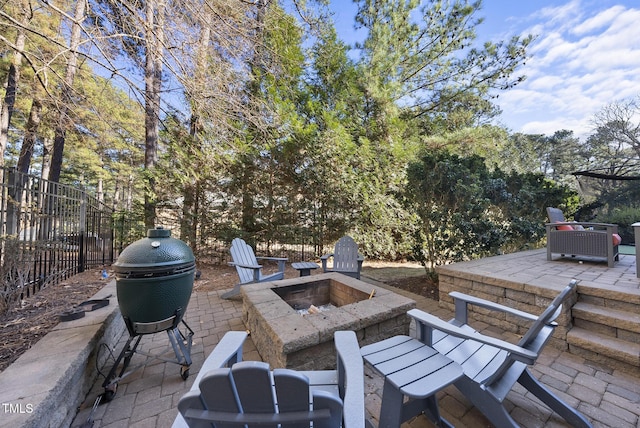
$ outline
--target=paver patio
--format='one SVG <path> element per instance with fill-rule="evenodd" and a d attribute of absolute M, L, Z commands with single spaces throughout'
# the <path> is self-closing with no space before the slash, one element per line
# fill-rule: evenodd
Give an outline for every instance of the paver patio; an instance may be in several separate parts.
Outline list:
<path fill-rule="evenodd" d="M 185 319 L 195 332 L 192 356 L 191 376 L 185 381 L 181 379 L 178 365 L 155 360 L 151 361 L 120 382 L 114 399 L 110 402 L 100 405 L 93 414 L 95 428 L 136 427 L 170 427 L 177 413 L 177 402 L 184 393 L 189 390 L 203 361 L 223 335 L 230 330 L 246 330 L 241 320 L 242 300 L 223 300 L 220 296 L 224 291 L 194 292 Z M 620 372 L 548 346 L 531 371 L 544 383 L 567 402 L 578 409 L 597 427 L 640 427 L 640 375 Z M 569 425 L 517 385 L 505 402 L 514 419 L 524 427 L 553 427 Z M 486 427 L 491 425 L 452 385 L 439 394 L 440 405 L 443 415 L 457 427 Z M 365 371 L 366 415 L 377 425 L 382 393 L 382 379 L 367 367 Z M 445 319 L 451 318 L 451 313 L 439 307 L 436 301 L 399 290 L 392 289 L 415 300 L 418 308 Z M 101 377 L 91 390 L 72 425 L 76 428 L 87 420 L 96 397 L 103 392 Z M 140 349 L 157 355 L 170 344 L 165 333 L 143 336 Z M 259 355 L 250 339 L 244 349 L 244 360 L 260 360 Z M 405 427 L 427 427 L 434 426 L 422 416 L 405 423 Z M 373 272 L 364 269 L 362 279 L 384 288 L 388 287 L 372 278 Z M 136 354 L 132 360 L 132 365 L 146 361 L 144 356 Z M 173 351 L 168 349 L 167 358 L 173 358 Z M 124 336 L 116 351 L 120 350 L 126 338 Z M 476 328 L 482 330 L 484 326 L 476 324 Z"/>

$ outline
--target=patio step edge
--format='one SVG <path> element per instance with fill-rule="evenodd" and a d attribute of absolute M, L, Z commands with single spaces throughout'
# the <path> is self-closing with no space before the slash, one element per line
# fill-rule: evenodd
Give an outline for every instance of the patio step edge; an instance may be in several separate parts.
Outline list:
<path fill-rule="evenodd" d="M 597 323 L 612 329 L 620 329 L 628 332 L 637 334 L 636 342 L 640 342 L 640 313 L 627 311 L 583 302 L 577 302 L 572 308 L 572 314 L 576 322 L 583 320 L 590 323 Z M 619 338 L 619 334 L 614 335 Z"/>
<path fill-rule="evenodd" d="M 586 359 L 606 366 L 612 369 L 637 374 L 640 367 L 640 344 L 627 341 L 615 338 L 583 328 L 578 327 L 574 327 L 567 333 L 567 341 L 571 353 L 578 355 Z"/>

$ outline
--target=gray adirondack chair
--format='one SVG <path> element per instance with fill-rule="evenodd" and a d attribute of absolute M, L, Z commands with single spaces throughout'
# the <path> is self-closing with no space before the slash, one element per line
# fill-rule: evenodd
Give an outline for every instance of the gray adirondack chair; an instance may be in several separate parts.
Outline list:
<path fill-rule="evenodd" d="M 608 267 L 614 267 L 615 262 L 619 260 L 619 252 L 614 235 L 619 238 L 617 224 L 582 222 L 567 222 L 561 210 L 553 207 L 547 207 L 547 214 L 549 221 L 546 225 L 547 249 L 547 260 L 552 260 L 552 254 L 558 253 L 562 256 L 583 256 L 603 258 L 607 260 Z"/>
<path fill-rule="evenodd" d="M 220 297 L 227 299 L 240 294 L 240 287 L 245 284 L 262 282 L 276 280 L 280 280 L 284 278 L 285 262 L 289 259 L 276 257 L 256 257 L 252 248 L 242 238 L 234 238 L 230 249 L 230 253 L 233 261 L 228 264 L 235 267 L 240 281 L 234 288 Z M 278 271 L 268 275 L 263 275 L 262 270 L 262 265 L 258 264 L 258 260 L 270 260 L 278 262 Z"/>
<path fill-rule="evenodd" d="M 519 383 L 567 421 L 574 427 L 592 427 L 586 418 L 555 395 L 537 380 L 528 369 L 528 365 L 533 365 L 553 332 L 556 325 L 554 321 L 561 312 L 563 302 L 572 294 L 577 286 L 577 281 L 573 280 L 552 302 L 541 315 L 537 316 L 492 302 L 455 292 L 449 294 L 455 299 L 455 318 L 448 323 L 434 316 L 416 309 L 407 312 L 416 322 L 418 338 L 422 341 L 461 365 L 465 375 L 455 382 L 457 388 L 497 427 L 514 427 L 518 426 L 503 405 L 503 401 L 515 383 Z M 478 333 L 468 325 L 467 311 L 469 305 L 478 306 L 486 310 L 503 312 L 532 322 L 531 326 L 519 342 L 515 344 Z"/>
<path fill-rule="evenodd" d="M 313 427 L 330 428 L 363 428 L 365 424 L 363 364 L 355 333 L 351 331 L 338 331 L 333 335 L 337 353 L 337 370 L 307 371 L 297 371 L 286 369 L 276 369 L 271 372 L 268 363 L 252 361 L 242 361 L 242 345 L 247 336 L 246 332 L 228 332 L 206 360 L 190 391 L 183 396 L 178 403 L 179 414 L 171 428 L 196 427 L 211 427 L 213 423 L 216 428 L 265 426 L 270 427 L 309 427 L 312 420 Z"/>
<path fill-rule="evenodd" d="M 358 246 L 351 236 L 344 236 L 337 241 L 334 248 L 334 252 L 321 256 L 322 268 L 324 272 L 337 272 L 359 279 L 364 259 L 358 252 Z M 328 268 L 328 263 L 329 258 L 333 258 L 333 268 Z"/>

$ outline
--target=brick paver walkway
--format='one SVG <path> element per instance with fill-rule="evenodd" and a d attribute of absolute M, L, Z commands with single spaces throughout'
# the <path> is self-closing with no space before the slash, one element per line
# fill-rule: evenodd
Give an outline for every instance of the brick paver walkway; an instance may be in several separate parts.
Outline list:
<path fill-rule="evenodd" d="M 245 330 L 241 318 L 242 300 L 224 300 L 219 297 L 222 292 L 193 293 L 185 320 L 195 332 L 192 356 L 191 376 L 185 381 L 181 379 L 178 365 L 157 360 L 149 361 L 119 383 L 117 393 L 111 402 L 100 405 L 93 415 L 95 428 L 137 427 L 170 427 L 177 413 L 177 403 L 181 396 L 190 389 L 201 364 L 223 335 L 230 330 Z M 618 372 L 587 362 L 581 358 L 548 346 L 532 370 L 534 374 L 571 405 L 577 408 L 592 421 L 594 427 L 640 428 L 640 377 Z M 506 400 L 506 405 L 516 421 L 524 427 L 548 427 L 569 426 L 517 384 Z M 449 387 L 439 394 L 441 411 L 446 418 L 457 427 L 487 427 L 492 425 L 453 387 Z M 382 379 L 366 367 L 365 377 L 366 411 L 376 426 L 382 394 Z M 170 345 L 165 332 L 143 337 L 140 349 L 155 355 Z M 78 427 L 88 419 L 94 400 L 103 391 L 100 378 L 90 392 L 72 426 Z M 452 315 L 440 308 L 435 301 L 404 292 L 416 301 L 417 307 L 448 320 Z M 260 359 L 250 339 L 245 345 L 244 360 Z M 422 416 L 410 421 L 403 426 L 416 428 L 434 426 Z M 131 365 L 145 363 L 145 356 L 135 354 Z M 114 351 L 117 355 L 124 343 L 125 337 Z M 173 358 L 173 351 L 169 348 L 166 357 Z M 363 276 L 364 281 L 374 281 Z"/>

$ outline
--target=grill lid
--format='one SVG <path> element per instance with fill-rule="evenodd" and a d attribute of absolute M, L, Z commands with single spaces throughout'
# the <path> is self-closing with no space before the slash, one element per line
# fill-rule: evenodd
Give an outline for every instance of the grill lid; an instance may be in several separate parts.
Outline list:
<path fill-rule="evenodd" d="M 132 243 L 123 250 L 113 266 L 116 275 L 130 277 L 150 277 L 170 275 L 187 271 L 195 266 L 195 258 L 189 246 L 181 240 L 170 237 L 171 231 L 158 227 L 154 229 L 149 229 L 146 237 Z"/>

